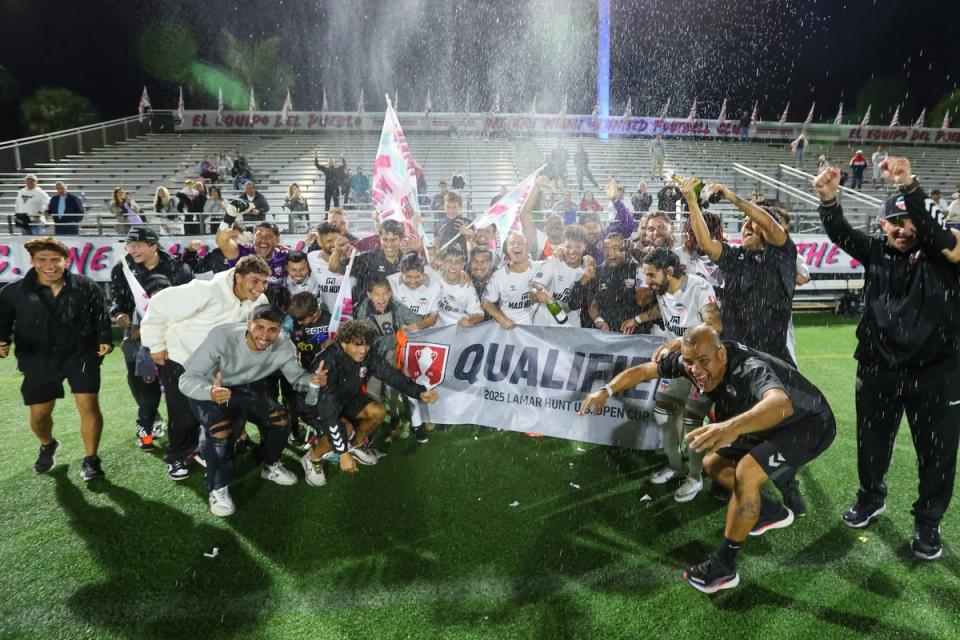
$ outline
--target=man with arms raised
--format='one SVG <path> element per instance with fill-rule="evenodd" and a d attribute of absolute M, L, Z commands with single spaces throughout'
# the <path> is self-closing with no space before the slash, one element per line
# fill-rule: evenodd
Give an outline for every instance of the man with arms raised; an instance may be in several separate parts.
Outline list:
<path fill-rule="evenodd" d="M 103 425 L 98 399 L 101 359 L 113 349 L 111 329 L 101 289 L 90 279 L 67 271 L 69 249 L 62 243 L 49 235 L 28 241 L 25 246 L 31 258 L 31 267 L 22 279 L 8 284 L 0 290 L 0 358 L 9 355 L 11 335 L 16 346 L 17 365 L 23 376 L 21 391 L 24 403 L 29 407 L 30 427 L 42 445 L 34 469 L 39 475 L 52 469 L 59 442 L 52 436 L 53 422 L 52 416 L 56 400 L 64 397 L 63 380 L 68 380 L 80 417 L 80 430 L 85 452 L 81 470 L 82 477 L 86 482 L 104 476 L 97 453 Z"/>
<path fill-rule="evenodd" d="M 586 399 L 580 411 L 582 415 L 595 408 L 599 411 L 613 394 L 656 378 L 689 378 L 715 405 L 717 422 L 691 431 L 686 438 L 693 450 L 705 454 L 704 465 L 715 482 L 731 492 L 722 544 L 709 559 L 686 570 L 683 577 L 698 590 L 708 593 L 737 586 L 740 582 L 736 567 L 737 554 L 748 535 L 759 536 L 771 529 L 789 526 L 793 520 L 793 512 L 761 491 L 763 483 L 786 473 L 792 473 L 818 456 L 833 442 L 836 429 L 833 413 L 821 392 L 795 369 L 781 360 L 732 341 L 723 341 L 711 326 L 701 325 L 686 331 L 680 342 L 680 351 L 663 351 L 659 362 L 649 362 L 627 369 Z"/>
<path fill-rule="evenodd" d="M 506 264 L 495 272 L 490 279 L 482 296 L 481 303 L 483 310 L 493 318 L 503 329 L 511 329 L 518 325 L 532 325 L 537 302 L 531 288 L 542 262 L 530 260 L 530 244 L 521 233 L 511 232 L 506 241 Z"/>

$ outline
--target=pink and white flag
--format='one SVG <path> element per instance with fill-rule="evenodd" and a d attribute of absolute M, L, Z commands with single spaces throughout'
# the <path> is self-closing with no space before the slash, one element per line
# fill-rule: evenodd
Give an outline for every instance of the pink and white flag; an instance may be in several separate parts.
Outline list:
<path fill-rule="evenodd" d="M 140 122 L 142 122 L 146 111 L 148 110 L 152 110 L 152 108 L 146 87 L 144 86 L 142 94 L 139 102 L 138 111 L 138 117 Z"/>
<path fill-rule="evenodd" d="M 184 118 L 184 113 L 185 109 L 183 93 L 181 85 L 179 88 L 179 95 L 177 111 L 178 120 L 182 125 Z"/>
<path fill-rule="evenodd" d="M 519 214 L 534 188 L 537 178 L 547 165 L 543 165 L 510 191 L 502 198 L 474 220 L 473 227 L 477 229 L 492 225 L 495 225 L 502 242 L 510 231 L 521 231 Z"/>
<path fill-rule="evenodd" d="M 282 106 L 281 114 L 281 118 L 284 123 L 286 122 L 290 112 L 293 108 L 290 91 L 288 90 L 284 102 Z"/>
<path fill-rule="evenodd" d="M 695 98 L 692 105 L 688 115 L 688 120 L 693 120 L 697 118 L 697 98 Z"/>
<path fill-rule="evenodd" d="M 923 128 L 926 114 L 926 110 L 924 107 L 913 125 L 914 128 Z"/>
<path fill-rule="evenodd" d="M 218 105 L 216 121 L 217 125 L 222 125 L 223 121 L 224 107 L 222 87 L 218 89 Z"/>
<path fill-rule="evenodd" d="M 815 103 L 814 101 L 811 106 L 810 110 L 805 120 L 804 124 L 807 125 L 812 124 L 814 115 Z"/>
<path fill-rule="evenodd" d="M 842 101 L 839 105 L 838 111 L 834 121 L 835 126 L 839 126 L 842 124 L 843 110 Z"/>
<path fill-rule="evenodd" d="M 787 121 L 790 102 L 788 101 L 783 112 L 782 113 L 779 120 L 779 124 L 785 124 Z"/>
<path fill-rule="evenodd" d="M 899 126 L 899 118 L 900 104 L 896 108 L 889 125 L 890 127 Z"/>
<path fill-rule="evenodd" d="M 725 97 L 721 106 L 720 112 L 718 116 L 718 120 L 723 121 L 727 120 L 727 100 Z"/>
<path fill-rule="evenodd" d="M 662 109 L 659 117 L 662 119 L 666 118 L 670 107 L 671 101 L 671 97 L 668 96 L 668 99 L 664 105 Z"/>
<path fill-rule="evenodd" d="M 358 252 L 354 251 L 351 255 L 344 273 L 344 276 L 332 311 L 328 329 L 331 338 L 335 337 L 341 323 L 352 320 L 353 314 L 353 306 L 352 293 L 350 284 L 351 273 L 355 258 Z"/>
<path fill-rule="evenodd" d="M 871 111 L 872 105 L 868 105 L 868 107 L 865 113 L 860 125 L 861 127 L 868 126 L 870 121 Z"/>
<path fill-rule="evenodd" d="M 402 223 L 406 226 L 408 235 L 422 230 L 414 228 L 414 218 L 420 215 L 415 168 L 416 164 L 411 153 L 390 98 L 386 95 L 387 105 L 378 150 L 373 166 L 370 194 L 380 222 L 394 220 Z"/>

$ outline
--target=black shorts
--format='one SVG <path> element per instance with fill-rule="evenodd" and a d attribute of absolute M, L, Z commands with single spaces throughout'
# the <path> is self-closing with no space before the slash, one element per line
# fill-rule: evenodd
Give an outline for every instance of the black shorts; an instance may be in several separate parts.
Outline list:
<path fill-rule="evenodd" d="M 99 392 L 101 379 L 100 372 L 102 358 L 92 353 L 92 355 L 74 356 L 65 359 L 37 358 L 21 358 L 18 362 L 18 367 L 24 376 L 21 386 L 21 393 L 25 405 L 44 404 L 64 397 L 63 380 L 68 381 L 72 394 L 95 394 Z"/>
<path fill-rule="evenodd" d="M 831 411 L 812 418 L 768 431 L 741 436 L 728 446 L 718 449 L 716 453 L 726 459 L 738 461 L 748 454 L 763 468 L 769 478 L 774 480 L 790 471 L 794 472 L 820 455 L 830 446 L 836 434 L 836 421 Z"/>

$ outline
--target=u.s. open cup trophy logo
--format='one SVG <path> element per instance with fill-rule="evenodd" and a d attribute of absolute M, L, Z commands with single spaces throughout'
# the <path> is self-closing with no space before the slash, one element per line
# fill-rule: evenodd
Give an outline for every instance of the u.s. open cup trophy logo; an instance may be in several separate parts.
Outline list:
<path fill-rule="evenodd" d="M 444 379 L 449 351 L 449 346 L 432 343 L 425 343 L 411 342 L 406 345 L 406 351 L 404 361 L 407 375 L 416 382 L 430 389 L 440 385 Z"/>

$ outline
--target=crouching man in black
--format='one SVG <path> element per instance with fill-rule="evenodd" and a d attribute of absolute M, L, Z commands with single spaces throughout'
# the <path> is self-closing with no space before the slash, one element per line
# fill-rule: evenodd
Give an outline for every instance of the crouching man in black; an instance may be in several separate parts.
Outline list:
<path fill-rule="evenodd" d="M 301 459 L 307 483 L 316 486 L 326 485 L 326 479 L 322 467 L 323 460 L 339 454 L 340 470 L 351 473 L 358 471 L 357 464 L 375 465 L 379 457 L 363 445 L 364 441 L 382 422 L 386 414 L 385 406 L 366 395 L 366 386 L 370 377 L 375 377 L 405 396 L 418 398 L 429 405 L 437 400 L 438 394 L 411 380 L 371 349 L 377 335 L 373 326 L 368 322 L 354 320 L 342 325 L 336 335 L 336 343 L 325 350 L 314 362 L 327 371 L 327 383 L 318 391 L 316 404 L 303 403 L 301 416 L 319 437 L 313 439 L 311 449 Z"/>
<path fill-rule="evenodd" d="M 761 491 L 763 483 L 797 471 L 825 451 L 835 438 L 836 426 L 832 411 L 822 393 L 795 369 L 781 360 L 733 341 L 721 341 L 715 330 L 707 325 L 700 325 L 687 331 L 679 343 L 681 352 L 663 350 L 658 362 L 649 362 L 627 369 L 584 401 L 580 414 L 588 413 L 593 406 L 600 410 L 614 393 L 631 388 L 646 380 L 688 378 L 714 403 L 717 422 L 691 431 L 685 438 L 697 453 L 707 453 L 702 464 L 715 482 L 731 492 L 727 513 L 723 542 L 711 558 L 686 570 L 683 577 L 693 586 L 706 594 L 735 587 L 739 584 L 736 562 L 738 551 L 748 536 L 759 536 L 771 529 L 788 527 L 795 518 L 790 510 Z"/>

